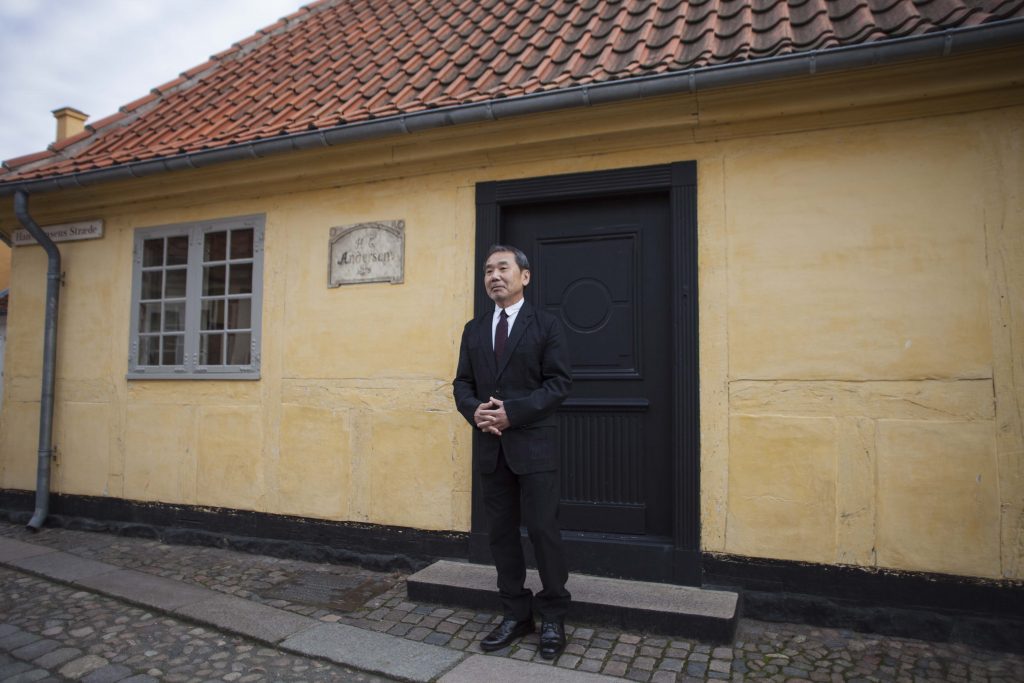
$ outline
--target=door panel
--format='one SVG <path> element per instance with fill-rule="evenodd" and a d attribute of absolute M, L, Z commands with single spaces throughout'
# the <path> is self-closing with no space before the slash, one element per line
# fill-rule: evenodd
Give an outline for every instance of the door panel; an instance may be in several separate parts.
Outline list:
<path fill-rule="evenodd" d="M 573 377 L 592 379 L 639 376 L 640 348 L 639 235 L 635 224 L 608 226 L 617 233 L 598 236 L 584 234 L 569 238 L 538 239 L 534 247 L 537 273 L 536 292 L 539 305 L 563 319 L 573 353 Z"/>
<path fill-rule="evenodd" d="M 669 374 L 671 339 L 668 283 L 669 225 L 669 196 L 665 193 L 582 199 L 509 207 L 502 212 L 502 239 L 526 251 L 535 274 L 525 294 L 532 303 L 560 317 L 565 326 L 572 359 L 574 385 L 572 394 L 560 410 L 562 483 L 561 523 L 565 530 L 666 537 L 671 535 L 671 390 Z"/>

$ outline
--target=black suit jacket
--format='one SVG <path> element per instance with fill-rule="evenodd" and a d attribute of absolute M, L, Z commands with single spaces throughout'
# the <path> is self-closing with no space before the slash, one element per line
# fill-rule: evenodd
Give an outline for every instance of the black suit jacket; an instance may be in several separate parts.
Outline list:
<path fill-rule="evenodd" d="M 558 469 L 558 438 L 555 412 L 571 390 L 571 369 L 566 337 L 559 319 L 525 302 L 515 320 L 500 365 L 495 359 L 492 343 L 493 308 L 467 323 L 463 331 L 458 366 L 453 388 L 457 409 L 474 428 L 474 453 L 481 471 L 488 473 L 496 468 L 499 442 L 510 469 L 518 475 Z M 502 400 L 511 425 L 500 437 L 479 431 L 472 417 L 480 404 L 488 401 L 491 396 Z"/>

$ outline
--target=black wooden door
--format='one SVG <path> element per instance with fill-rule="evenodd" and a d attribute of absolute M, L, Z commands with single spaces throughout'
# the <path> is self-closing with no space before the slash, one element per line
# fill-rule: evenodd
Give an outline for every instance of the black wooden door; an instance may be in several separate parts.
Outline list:
<path fill-rule="evenodd" d="M 483 183 L 477 186 L 476 261 L 484 263 L 490 243 L 509 243 L 524 249 L 531 261 L 534 276 L 525 293 L 532 303 L 561 317 L 568 333 L 574 373 L 574 391 L 558 413 L 561 424 L 562 492 L 561 519 L 570 571 L 676 583 L 699 584 L 701 580 L 699 497 L 699 362 L 697 350 L 696 163 L 682 163 Z M 475 562 L 490 562 L 482 495 L 474 484 L 469 556 Z M 477 315 L 494 309 L 481 286 L 474 301 Z"/>
<path fill-rule="evenodd" d="M 506 207 L 502 215 L 502 239 L 524 250 L 532 263 L 533 279 L 525 294 L 531 303 L 560 317 L 566 327 L 573 366 L 573 393 L 559 412 L 560 423 L 562 488 L 561 523 L 564 530 L 667 537 L 671 536 L 671 416 L 673 412 L 670 378 L 671 306 L 669 267 L 669 199 L 666 193 L 580 199 Z"/>

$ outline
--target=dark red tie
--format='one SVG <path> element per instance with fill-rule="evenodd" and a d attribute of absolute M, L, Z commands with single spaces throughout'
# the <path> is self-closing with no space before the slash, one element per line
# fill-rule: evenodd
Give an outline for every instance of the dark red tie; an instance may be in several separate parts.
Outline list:
<path fill-rule="evenodd" d="M 506 343 L 508 338 L 508 315 L 503 308 L 498 322 L 495 333 L 494 349 L 496 360 L 500 363 L 505 350 Z"/>

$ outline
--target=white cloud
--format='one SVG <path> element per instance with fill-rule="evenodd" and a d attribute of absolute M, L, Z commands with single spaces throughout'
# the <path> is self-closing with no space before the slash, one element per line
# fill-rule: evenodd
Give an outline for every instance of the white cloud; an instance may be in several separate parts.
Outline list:
<path fill-rule="evenodd" d="M 91 0 L 84 2 L 68 0 L 0 0 L 0 44 L 4 53 L 4 66 L 0 71 L 0 159 L 7 159 L 41 150 L 54 140 L 55 123 L 50 111 L 63 106 L 73 106 L 97 120 L 115 112 L 122 106 L 238 41 L 297 9 L 308 0 Z"/>

